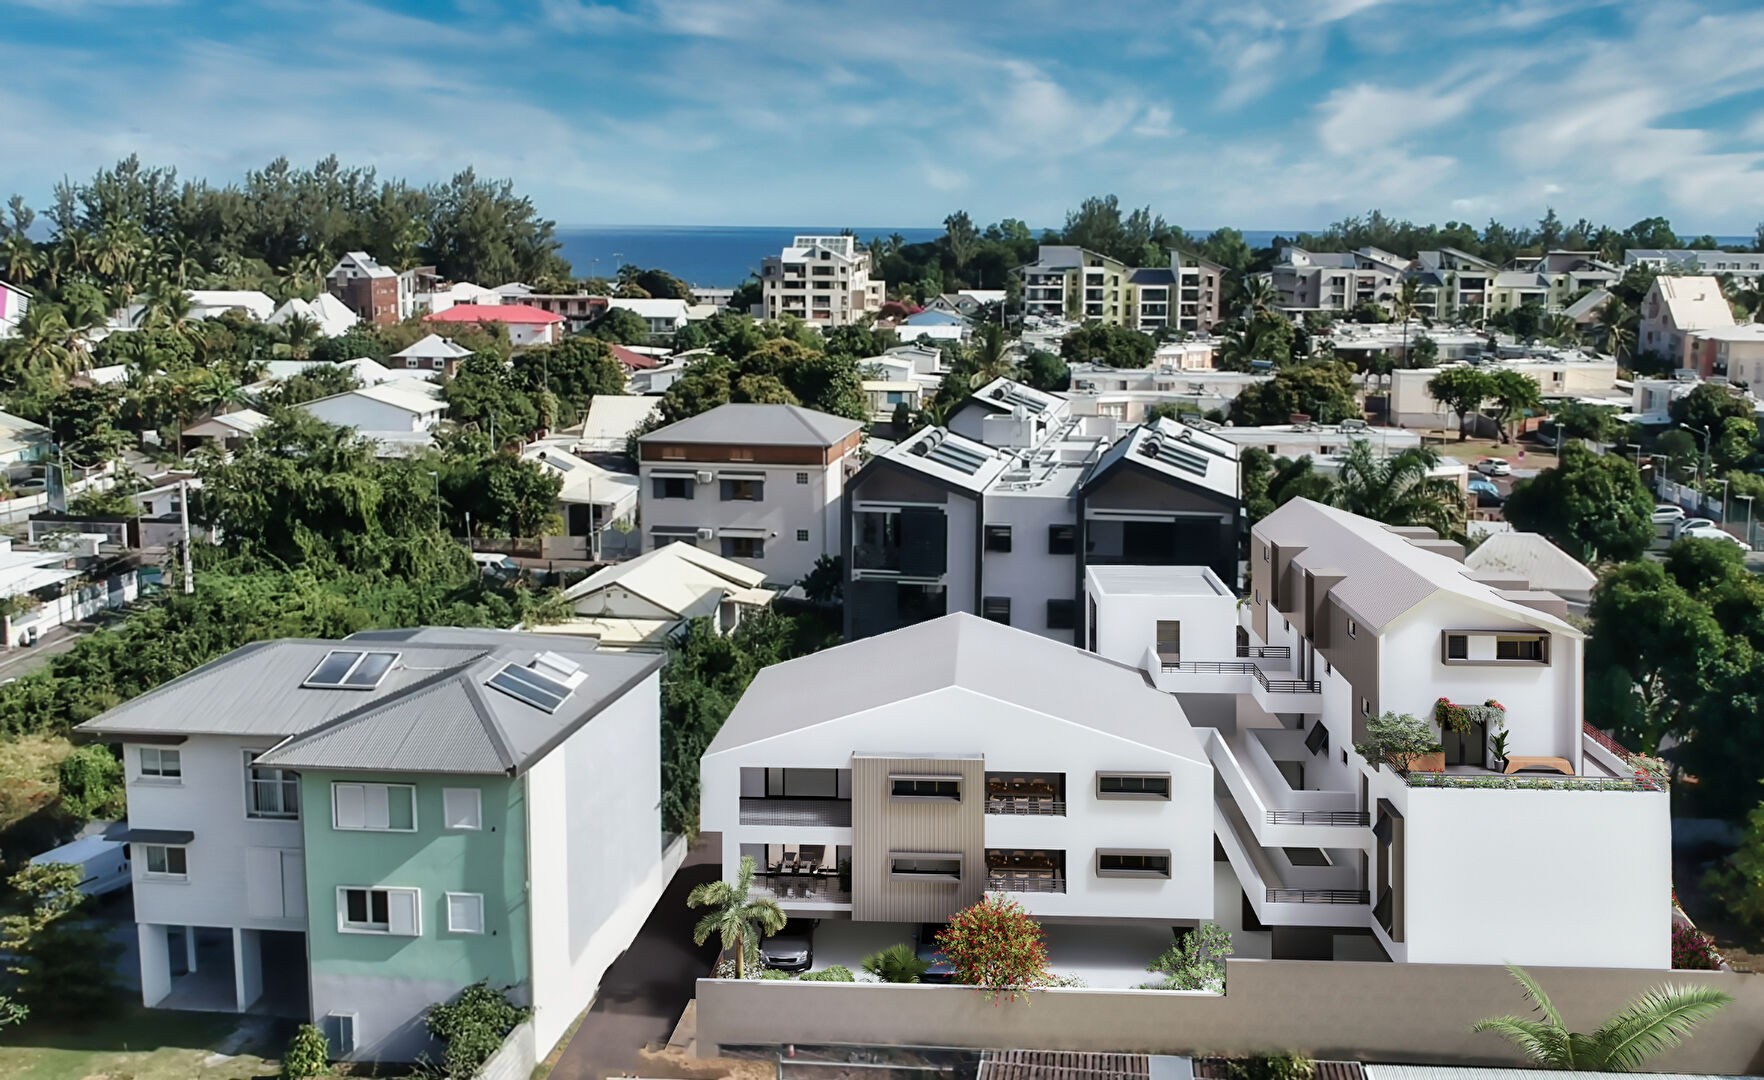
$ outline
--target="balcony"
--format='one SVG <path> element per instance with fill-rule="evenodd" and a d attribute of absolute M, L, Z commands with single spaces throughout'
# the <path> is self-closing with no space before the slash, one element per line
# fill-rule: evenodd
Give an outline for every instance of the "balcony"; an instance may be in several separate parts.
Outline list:
<path fill-rule="evenodd" d="M 988 891 L 1015 893 L 1035 893 L 1044 894 L 1065 893 L 1066 887 L 1064 851 L 997 849 L 987 849 L 986 854 L 988 873 Z"/>
<path fill-rule="evenodd" d="M 825 798 L 745 797 L 740 799 L 740 825 L 826 827 L 849 828 L 852 823 L 850 799 Z"/>
<path fill-rule="evenodd" d="M 1264 846 L 1257 842 L 1236 802 L 1224 795 L 1215 802 L 1215 836 L 1259 921 L 1270 926 L 1305 926 L 1365 929 L 1371 921 L 1371 899 L 1357 868 L 1358 854 L 1352 850 Z"/>
<path fill-rule="evenodd" d="M 751 891 L 753 895 L 770 897 L 786 907 L 823 905 L 832 906 L 849 906 L 852 902 L 852 893 L 847 889 L 842 888 L 836 872 L 819 872 L 812 874 L 756 873 Z"/>
<path fill-rule="evenodd" d="M 1309 789 L 1298 786 L 1288 776 L 1302 776 L 1306 763 L 1317 760 L 1306 732 L 1282 727 L 1265 728 L 1242 728 L 1230 735 L 1210 731 L 1204 741 L 1221 783 L 1239 810 L 1256 843 L 1269 846 L 1365 848 L 1370 842 L 1370 815 L 1358 806 L 1354 791 Z M 1318 747 L 1324 757 L 1329 753 L 1326 743 Z"/>
<path fill-rule="evenodd" d="M 1067 810 L 1064 795 L 1065 781 L 1064 774 L 1054 773 L 1019 775 L 989 772 L 986 777 L 987 800 L 985 813 L 996 815 L 1037 816 L 1064 816 Z"/>

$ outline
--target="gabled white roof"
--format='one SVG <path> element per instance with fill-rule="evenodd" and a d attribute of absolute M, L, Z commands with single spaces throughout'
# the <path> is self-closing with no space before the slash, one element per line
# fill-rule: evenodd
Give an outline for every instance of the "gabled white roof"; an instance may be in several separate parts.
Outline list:
<path fill-rule="evenodd" d="M 183 434 L 187 437 L 226 437 L 251 434 L 269 422 L 269 416 L 248 408 L 212 417 L 185 430 Z"/>
<path fill-rule="evenodd" d="M 429 414 L 445 408 L 445 403 L 439 399 L 439 388 L 420 380 L 390 380 L 303 403 L 302 408 L 353 396 L 398 408 L 419 416 Z"/>
<path fill-rule="evenodd" d="M 626 562 L 606 567 L 566 590 L 565 595 L 582 615 L 596 617 L 625 615 L 606 591 L 613 584 L 682 619 L 712 614 L 725 596 L 758 606 L 768 604 L 775 592 L 761 588 L 766 575 L 749 567 L 688 544 L 668 544 Z"/>
<path fill-rule="evenodd" d="M 404 359 L 457 359 L 473 355 L 471 350 L 451 340 L 434 333 L 430 333 L 411 345 L 392 355 Z"/>
<path fill-rule="evenodd" d="M 220 311 L 241 309 L 258 321 L 267 320 L 275 309 L 275 301 L 265 293 L 255 290 L 187 290 L 186 294 L 193 308 Z"/>
<path fill-rule="evenodd" d="M 281 305 L 265 321 L 272 325 L 280 325 L 297 315 L 311 321 L 317 325 L 321 334 L 326 337 L 336 337 L 346 332 L 357 324 L 359 317 L 337 298 L 325 292 L 310 302 L 300 298 L 292 298 Z"/>
<path fill-rule="evenodd" d="M 1550 592 L 1572 599 L 1588 595 L 1597 584 L 1597 575 L 1540 534 L 1525 532 L 1508 532 L 1492 535 L 1466 556 L 1464 567 L 1482 573 L 1502 573 L 1525 579 L 1533 588 Z"/>
<path fill-rule="evenodd" d="M 1657 277 L 1652 289 L 1658 293 L 1673 327 L 1681 331 L 1734 326 L 1732 311 L 1717 280 L 1710 276 L 1668 276 Z"/>
<path fill-rule="evenodd" d="M 587 413 L 581 425 L 580 444 L 592 450 L 624 450 L 630 433 L 648 421 L 658 410 L 659 398 L 644 396 L 597 394 L 591 399 Z"/>
<path fill-rule="evenodd" d="M 607 301 L 609 309 L 617 309 L 631 311 L 647 319 L 672 319 L 680 323 L 684 322 L 688 315 L 688 305 L 685 300 L 665 298 L 612 298 Z"/>
<path fill-rule="evenodd" d="M 381 265 L 371 255 L 361 251 L 353 251 L 346 254 L 331 270 L 329 274 L 334 274 L 340 269 L 346 266 L 352 266 L 364 275 L 371 278 L 396 277 L 393 271 Z"/>
<path fill-rule="evenodd" d="M 634 474 L 610 470 L 578 456 L 563 446 L 553 443 L 540 442 L 531 444 L 522 450 L 522 458 L 538 462 L 550 473 L 559 477 L 562 483 L 557 500 L 564 503 L 609 505 L 614 508 L 613 517 L 619 517 L 635 507 L 640 481 Z"/>

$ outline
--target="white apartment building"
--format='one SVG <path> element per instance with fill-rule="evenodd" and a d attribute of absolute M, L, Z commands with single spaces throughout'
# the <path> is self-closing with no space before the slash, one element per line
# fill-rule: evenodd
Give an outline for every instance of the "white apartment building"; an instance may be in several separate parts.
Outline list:
<path fill-rule="evenodd" d="M 28 307 L 31 299 L 31 294 L 21 287 L 0 281 L 0 338 L 6 338 L 14 334 Z"/>
<path fill-rule="evenodd" d="M 1148 687 L 1141 673 L 1064 645 L 959 613 L 770 667 L 756 677 L 702 759 L 702 826 L 722 835 L 725 878 L 733 877 L 743 856 L 755 859 L 759 886 L 793 915 L 900 923 L 940 922 L 988 892 L 1008 892 L 1035 915 L 1077 920 L 1139 918 L 1193 923 L 1213 916 L 1212 768 L 1177 699 Z"/>
<path fill-rule="evenodd" d="M 767 581 L 787 586 L 806 576 L 820 556 L 840 552 L 840 506 L 848 475 L 855 471 L 864 428 L 860 422 L 792 405 L 730 403 L 653 431 L 639 439 L 639 513 L 647 551 L 669 543 L 691 543 L 764 572 Z"/>
<path fill-rule="evenodd" d="M 1746 278 L 1764 275 L 1764 253 L 1679 249 L 1629 249 L 1624 254 L 1624 266 L 1642 266 L 1664 272 L 1697 275 L 1723 274 Z"/>
<path fill-rule="evenodd" d="M 1422 529 L 1392 528 L 1305 500 L 1294 500 L 1257 524 L 1251 533 L 1249 598 L 1245 610 L 1214 576 L 1186 568 L 1100 567 L 1087 572 L 1085 643 L 1107 658 L 1141 668 L 1157 687 L 1175 696 L 1205 742 L 1220 782 L 1213 829 L 1257 923 L 1275 929 L 1274 954 L 1323 959 L 1348 954 L 1365 931 L 1394 962 L 1653 968 L 1670 967 L 1670 827 L 1666 793 L 1638 780 L 1621 749 L 1582 721 L 1583 634 L 1563 619 L 1566 603 L 1523 580 L 1467 570 L 1459 547 Z M 1455 727 L 1434 721 L 1444 751 L 1414 763 L 1407 777 L 1360 755 L 1370 718 L 1388 710 L 1432 720 L 1440 701 L 1483 708 Z M 1496 738 L 1505 740 L 1506 771 L 1496 755 Z"/>
<path fill-rule="evenodd" d="M 820 327 L 846 326 L 878 311 L 886 300 L 886 282 L 872 279 L 870 256 L 853 236 L 798 236 L 777 256 L 766 256 L 761 265 L 762 305 L 765 319 L 776 319 L 788 315 Z"/>
<path fill-rule="evenodd" d="M 1316 253 L 1294 246 L 1284 248 L 1270 275 L 1279 307 L 1290 312 L 1312 311 L 1347 312 L 1364 303 L 1386 306 L 1408 269 L 1409 260 L 1372 247 L 1345 253 Z"/>
<path fill-rule="evenodd" d="M 1635 346 L 1638 352 L 1653 353 L 1667 360 L 1672 367 L 1692 367 L 1692 333 L 1735 326 L 1733 313 L 1719 281 L 1709 276 L 1682 276 L 1662 275 L 1655 280 L 1642 302 Z"/>

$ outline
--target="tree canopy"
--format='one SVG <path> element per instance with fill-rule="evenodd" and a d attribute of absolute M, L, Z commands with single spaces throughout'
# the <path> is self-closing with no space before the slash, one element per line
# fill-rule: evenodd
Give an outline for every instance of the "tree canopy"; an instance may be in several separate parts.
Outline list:
<path fill-rule="evenodd" d="M 1517 481 L 1504 507 L 1504 517 L 1521 530 L 1541 533 L 1568 553 L 1588 563 L 1602 559 L 1624 561 L 1638 558 L 1654 537 L 1652 498 L 1633 463 L 1615 454 L 1596 454 L 1577 441 L 1562 446 L 1560 462 L 1534 477 Z"/>
<path fill-rule="evenodd" d="M 1308 415 L 1320 423 L 1333 423 L 1361 416 L 1355 393 L 1354 368 L 1343 362 L 1330 360 L 1296 364 L 1278 369 L 1270 380 L 1245 387 L 1231 403 L 1231 420 L 1238 425 L 1285 424 L 1296 414 Z"/>

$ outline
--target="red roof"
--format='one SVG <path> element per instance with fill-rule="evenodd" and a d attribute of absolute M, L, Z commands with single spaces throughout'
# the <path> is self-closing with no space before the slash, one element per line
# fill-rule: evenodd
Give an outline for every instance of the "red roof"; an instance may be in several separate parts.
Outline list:
<path fill-rule="evenodd" d="M 626 368 L 633 370 L 650 369 L 659 366 L 659 361 L 654 357 L 637 352 L 617 344 L 609 344 L 609 352 L 613 359 Z"/>
<path fill-rule="evenodd" d="M 512 324 L 535 324 L 546 325 L 564 322 L 562 316 L 527 305 L 514 304 L 494 305 L 458 304 L 442 312 L 426 316 L 425 322 L 456 323 L 475 323 L 496 322 Z"/>

